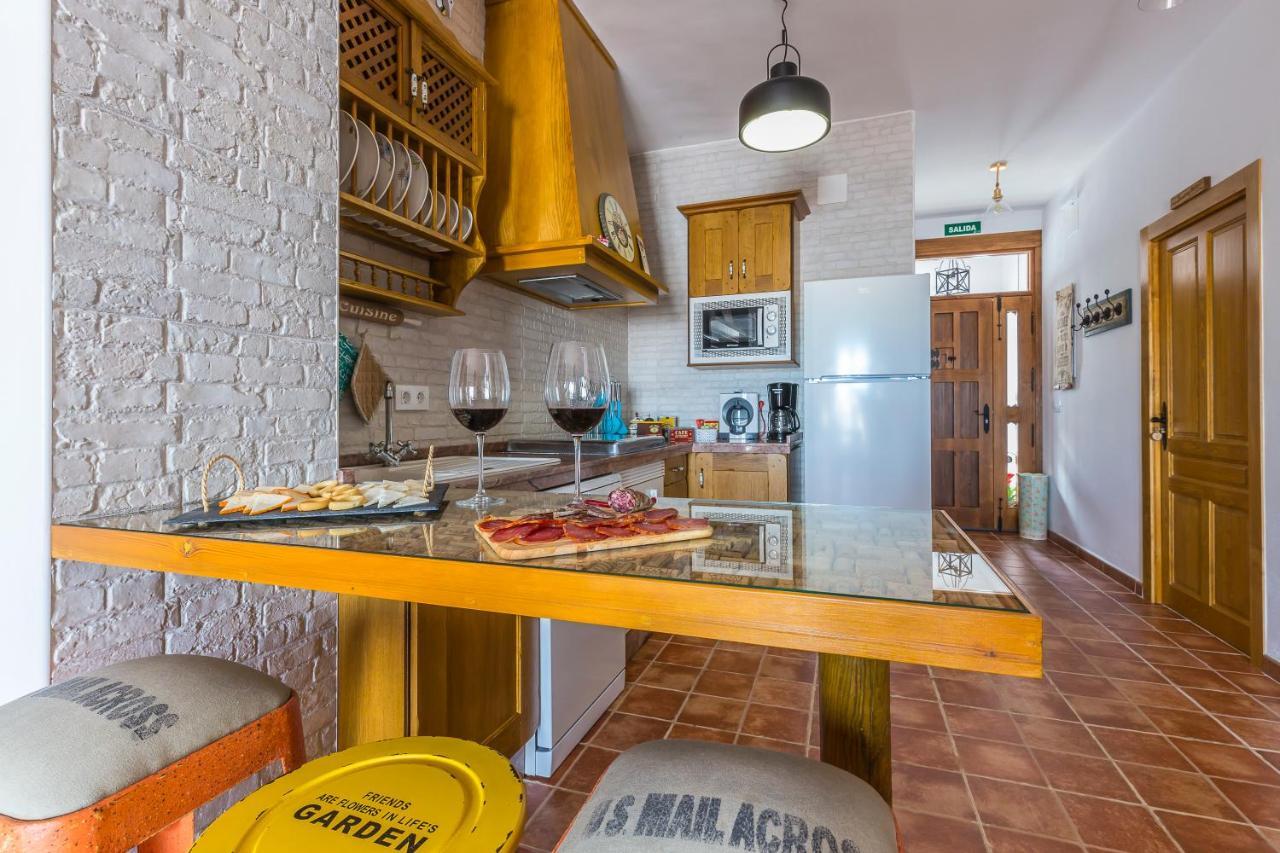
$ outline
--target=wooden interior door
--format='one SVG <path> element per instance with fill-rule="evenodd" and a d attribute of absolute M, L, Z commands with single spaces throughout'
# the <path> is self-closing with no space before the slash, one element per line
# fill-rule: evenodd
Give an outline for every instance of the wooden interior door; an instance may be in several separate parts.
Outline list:
<path fill-rule="evenodd" d="M 738 292 L 737 267 L 739 213 L 735 210 L 699 214 L 689 218 L 689 297 L 726 295 Z"/>
<path fill-rule="evenodd" d="M 791 229 L 792 205 L 787 203 L 743 209 L 739 214 L 738 227 L 739 261 L 737 293 L 769 292 L 791 289 L 792 233 Z"/>
<path fill-rule="evenodd" d="M 932 488 L 934 507 L 947 511 L 960 527 L 972 529 L 993 529 L 996 525 L 996 421 L 994 337 L 993 328 L 995 305 L 992 297 L 945 297 L 932 300 L 932 345 L 934 356 L 931 409 L 932 429 Z"/>
<path fill-rule="evenodd" d="M 1250 650 L 1255 614 L 1251 562 L 1262 522 L 1250 500 L 1260 471 L 1250 464 L 1258 438 L 1250 386 L 1257 353 L 1255 304 L 1250 288 L 1252 262 L 1246 202 L 1241 199 L 1160 240 L 1156 249 L 1158 300 L 1151 321 L 1157 324 L 1159 375 L 1158 398 L 1166 420 L 1163 436 L 1158 421 L 1151 436 L 1161 444 L 1155 456 L 1152 502 L 1160 520 L 1154 531 L 1162 559 L 1161 590 L 1163 602 L 1240 649 Z"/>

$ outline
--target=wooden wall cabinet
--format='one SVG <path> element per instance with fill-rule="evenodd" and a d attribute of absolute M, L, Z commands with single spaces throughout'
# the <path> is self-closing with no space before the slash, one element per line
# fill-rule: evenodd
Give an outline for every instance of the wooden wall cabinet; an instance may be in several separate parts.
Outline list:
<path fill-rule="evenodd" d="M 339 596 L 339 744 L 342 748 L 380 739 L 410 735 L 441 735 L 474 740 L 510 756 L 529 740 L 537 726 L 537 660 L 536 619 L 351 596 Z"/>
<path fill-rule="evenodd" d="M 788 454 L 727 453 L 704 453 L 690 453 L 688 497 L 718 500 L 770 501 L 789 501 Z"/>
<path fill-rule="evenodd" d="M 791 290 L 794 282 L 795 256 L 795 224 L 808 216 L 809 209 L 802 192 L 797 191 L 680 206 L 688 221 L 689 267 L 689 297 L 698 297 Z"/>
<path fill-rule="evenodd" d="M 479 272 L 488 250 L 477 226 L 463 231 L 461 208 L 471 209 L 478 224 L 481 211 L 480 194 L 486 178 L 487 91 L 495 79 L 441 25 L 433 12 L 414 0 L 339 0 L 339 109 L 419 159 L 426 172 L 430 208 L 412 209 L 409 192 L 360 195 L 347 182 L 339 188 L 340 232 L 353 233 L 431 260 L 431 277 L 416 276 L 412 292 L 387 284 L 370 284 L 362 294 L 349 278 L 339 282 L 342 292 L 397 304 L 407 309 L 440 316 L 459 315 L 454 306 L 461 291 Z"/>

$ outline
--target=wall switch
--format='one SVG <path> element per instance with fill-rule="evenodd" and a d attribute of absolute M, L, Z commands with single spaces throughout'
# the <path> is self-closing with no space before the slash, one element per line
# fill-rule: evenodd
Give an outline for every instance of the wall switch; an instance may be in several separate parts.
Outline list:
<path fill-rule="evenodd" d="M 429 409 L 429 386 L 403 385 L 397 385 L 395 389 L 396 393 L 396 409 L 400 411 L 422 411 Z"/>

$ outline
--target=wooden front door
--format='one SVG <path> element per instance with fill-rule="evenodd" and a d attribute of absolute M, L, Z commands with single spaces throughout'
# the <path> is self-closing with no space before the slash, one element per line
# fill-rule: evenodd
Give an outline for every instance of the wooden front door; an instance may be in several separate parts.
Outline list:
<path fill-rule="evenodd" d="M 934 364 L 932 374 L 932 488 L 934 508 L 946 510 L 957 523 L 965 528 L 990 529 L 996 528 L 996 461 L 995 425 L 996 421 L 994 337 L 993 331 L 995 300 L 989 297 L 945 297 L 932 301 L 932 343 Z"/>
<path fill-rule="evenodd" d="M 1157 241 L 1153 251 L 1152 329 L 1158 378 L 1152 416 L 1153 459 L 1150 501 L 1158 523 L 1152 527 L 1162 567 L 1159 584 L 1163 602 L 1240 649 L 1250 649 L 1255 620 L 1253 568 L 1261 521 L 1252 497 L 1260 471 L 1253 463 L 1259 438 L 1256 431 L 1257 307 L 1249 217 L 1245 199 L 1237 199 Z"/>

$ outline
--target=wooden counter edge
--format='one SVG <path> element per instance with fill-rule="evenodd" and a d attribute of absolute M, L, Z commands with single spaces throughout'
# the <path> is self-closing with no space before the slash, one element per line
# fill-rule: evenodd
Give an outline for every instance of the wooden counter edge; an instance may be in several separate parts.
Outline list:
<path fill-rule="evenodd" d="M 55 558 L 352 595 L 679 634 L 810 651 L 1026 677 L 1042 676 L 1042 623 L 1035 614 L 667 580 L 408 556 L 390 555 L 134 531 L 52 525 L 52 553 Z"/>

